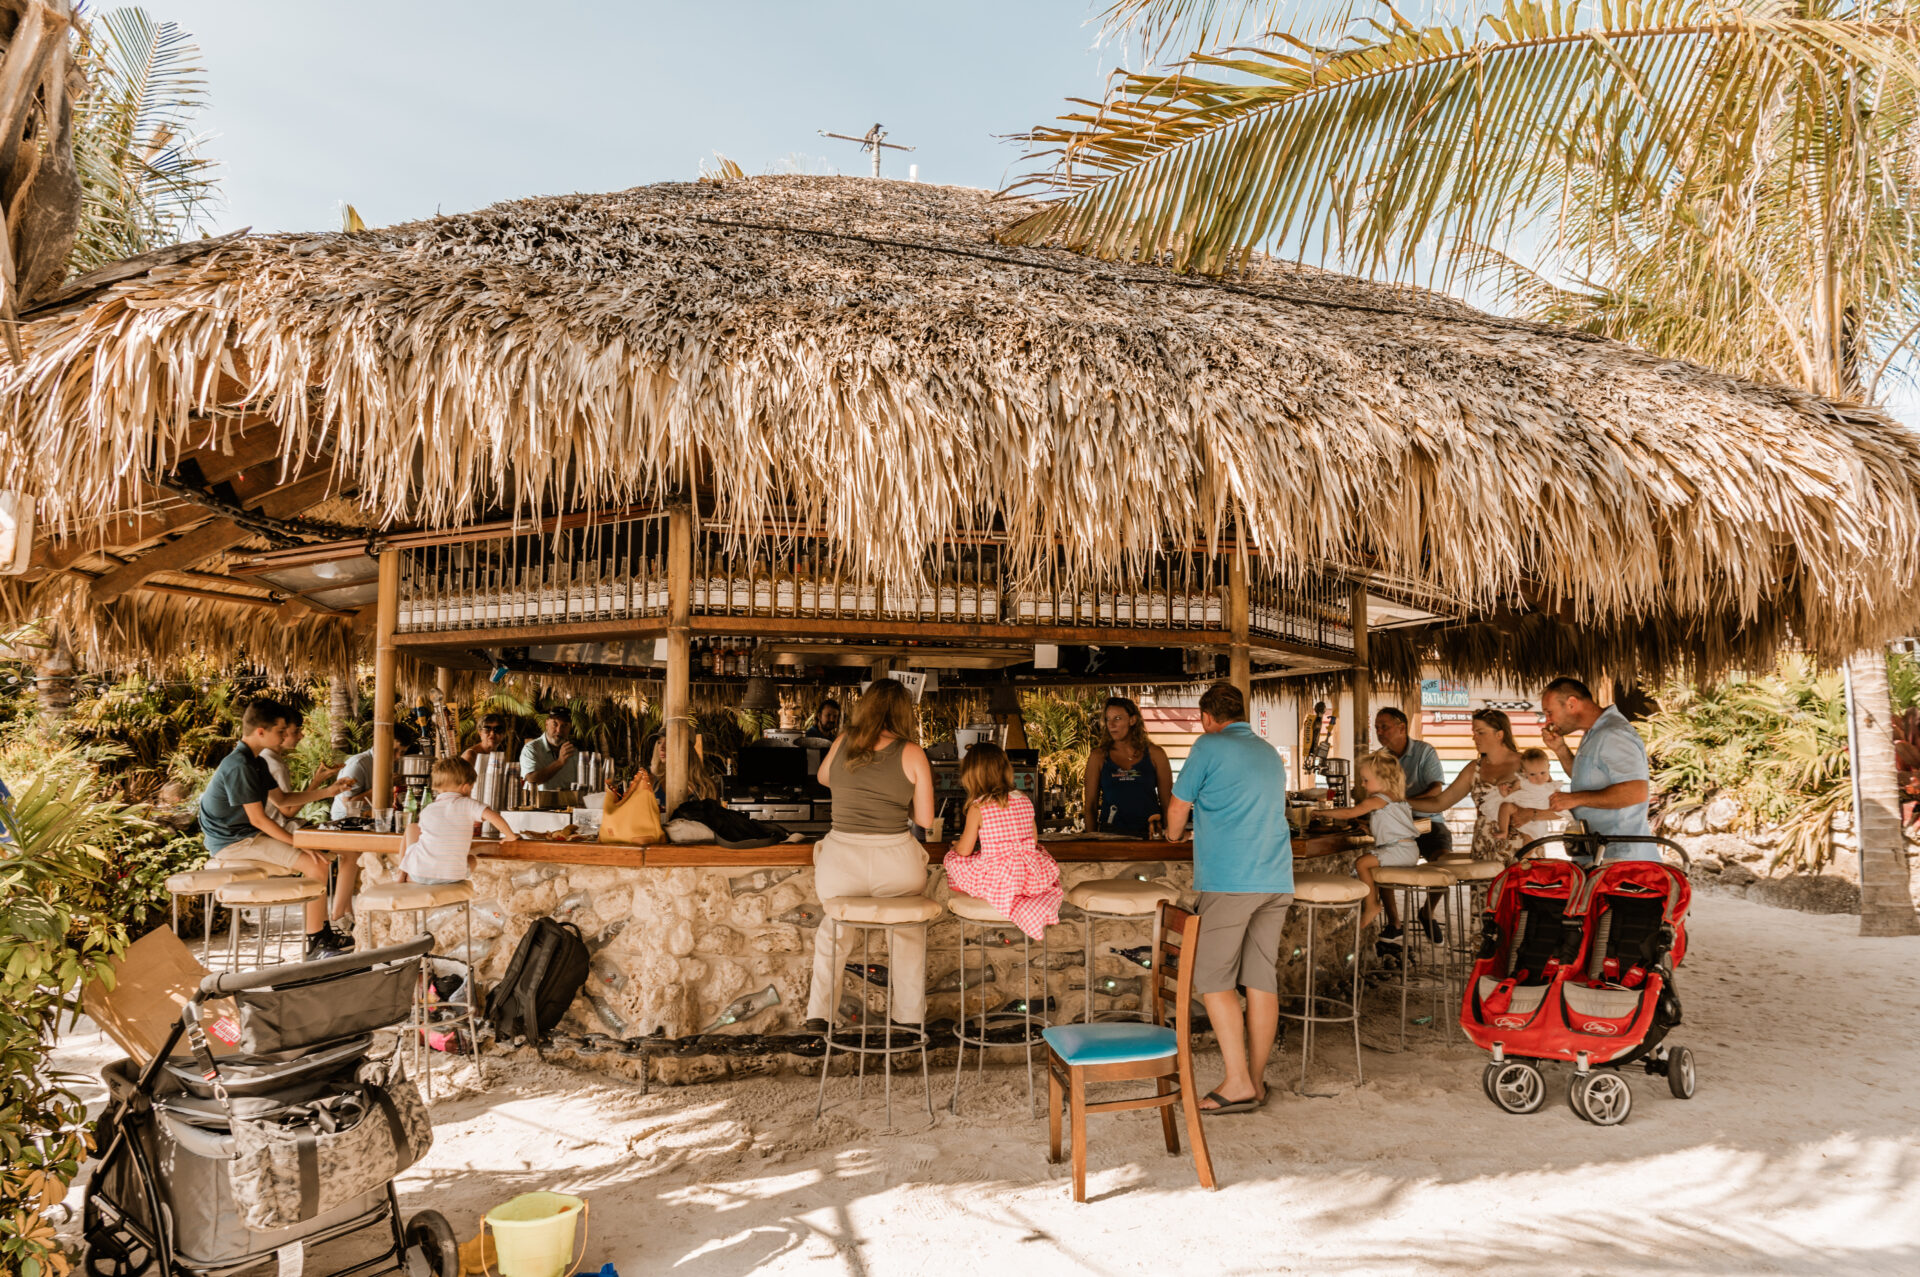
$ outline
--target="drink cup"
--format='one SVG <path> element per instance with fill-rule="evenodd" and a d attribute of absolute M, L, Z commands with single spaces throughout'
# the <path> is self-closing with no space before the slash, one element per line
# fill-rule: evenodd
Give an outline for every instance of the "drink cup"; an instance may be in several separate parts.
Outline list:
<path fill-rule="evenodd" d="M 390 807 L 373 810 L 374 831 L 380 833 L 390 833 L 394 831 L 394 811 Z"/>

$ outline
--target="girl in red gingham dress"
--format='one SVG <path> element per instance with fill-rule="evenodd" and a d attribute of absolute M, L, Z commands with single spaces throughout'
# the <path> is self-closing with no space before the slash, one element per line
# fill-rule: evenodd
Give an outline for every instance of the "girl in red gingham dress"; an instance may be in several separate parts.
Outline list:
<path fill-rule="evenodd" d="M 952 890 L 989 902 L 1030 937 L 1039 938 L 1044 927 L 1058 923 L 1063 894 L 1058 865 L 1039 843 L 1031 801 L 1016 789 L 1008 755 L 997 745 L 984 743 L 973 746 L 962 765 L 960 778 L 969 798 L 965 826 L 943 861 Z"/>

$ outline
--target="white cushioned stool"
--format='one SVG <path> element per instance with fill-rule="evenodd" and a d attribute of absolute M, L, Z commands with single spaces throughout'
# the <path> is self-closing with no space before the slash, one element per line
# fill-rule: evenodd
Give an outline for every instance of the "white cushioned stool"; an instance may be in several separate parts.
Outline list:
<path fill-rule="evenodd" d="M 1084 914 L 1085 968 L 1085 1005 L 1082 1022 L 1093 1023 L 1093 1002 L 1096 991 L 1094 939 L 1096 921 L 1149 922 L 1156 916 L 1160 903 L 1178 904 L 1179 891 L 1166 882 L 1123 877 L 1080 882 L 1067 890 L 1065 899 Z M 1102 1013 L 1101 1020 L 1146 1020 L 1150 1015 L 1143 997 L 1137 1016 L 1119 1012 Z"/>
<path fill-rule="evenodd" d="M 956 1115 L 966 1047 L 977 1047 L 978 1071 L 984 1072 L 986 1048 L 993 1045 L 1023 1045 L 1026 1050 L 1030 1113 L 1034 1109 L 1036 1097 L 1033 1069 L 1033 1047 L 1050 1022 L 1047 1017 L 1052 1008 L 1046 985 L 1048 947 L 1045 932 L 1042 936 L 1041 996 L 1037 1008 L 1033 993 L 1032 940 L 1020 931 L 1022 946 L 1023 995 L 1015 1010 L 1004 1007 L 989 1013 L 986 1000 L 981 1000 L 972 1033 L 968 1033 L 967 936 L 969 924 L 974 927 L 982 958 L 983 983 L 986 972 L 986 934 L 990 931 L 1019 930 L 1016 924 L 987 901 L 955 892 L 947 902 L 947 909 L 959 920 L 960 1006 L 956 1027 L 957 1050 L 954 1088 L 948 1110 Z M 995 1021 L 1007 1026 L 1020 1025 L 1020 1037 L 996 1042 L 989 1036 Z"/>
<path fill-rule="evenodd" d="M 933 1114 L 928 1063 L 928 1036 L 924 1026 L 896 1025 L 892 1018 L 892 979 L 885 985 L 884 1021 L 875 1034 L 869 1024 L 870 999 L 861 998 L 861 1020 L 856 1041 L 853 1031 L 841 1032 L 828 1023 L 816 1110 L 816 1126 L 823 1113 L 829 1068 L 834 1050 L 858 1056 L 855 1101 L 863 1096 L 865 1060 L 869 1054 L 882 1057 L 887 1126 L 892 1126 L 891 1093 L 891 1063 L 894 1053 L 918 1047 L 921 1057 L 924 1096 L 929 1119 Z M 893 935 L 898 930 L 918 926 L 924 938 L 927 925 L 945 912 L 939 903 L 921 894 L 895 897 L 835 897 L 821 901 L 826 918 L 836 926 L 852 928 L 860 933 L 862 969 L 871 968 L 871 938 L 876 931 L 885 935 L 888 966 L 893 966 Z"/>
<path fill-rule="evenodd" d="M 201 897 L 203 901 L 203 929 L 202 966 L 211 966 L 211 942 L 215 927 L 215 891 L 231 882 L 266 877 L 265 867 L 246 865 L 235 865 L 230 867 L 209 866 L 170 875 L 164 883 L 170 896 L 171 924 L 176 936 L 180 935 L 179 905 L 181 897 Z"/>
<path fill-rule="evenodd" d="M 1449 1013 L 1455 981 L 1452 956 L 1444 942 L 1462 928 L 1451 912 L 1457 895 L 1450 890 L 1457 879 L 1448 869 L 1429 864 L 1412 866 L 1375 868 L 1373 877 L 1383 896 L 1396 892 L 1403 929 L 1399 942 L 1400 1050 L 1405 1050 L 1408 1000 L 1414 987 L 1426 987 L 1432 994 L 1428 1025 L 1440 1022 L 1443 1036 L 1458 1018 Z M 1419 900 L 1436 891 L 1443 892 L 1450 925 L 1440 941 L 1436 941 L 1418 919 Z"/>
<path fill-rule="evenodd" d="M 277 912 L 281 916 L 283 933 L 287 910 L 303 910 L 308 901 L 324 898 L 326 889 L 323 882 L 299 876 L 261 876 L 234 879 L 214 889 L 215 900 L 229 909 L 233 924 L 230 929 L 229 968 L 239 970 L 239 925 L 242 914 L 250 910 L 255 914 L 258 927 L 256 966 L 267 966 L 267 930 L 270 916 Z M 296 927 L 300 961 L 305 959 L 304 925 Z M 279 956 L 284 937 L 274 942 L 275 963 L 285 961 Z"/>
<path fill-rule="evenodd" d="M 1368 893 L 1364 883 L 1344 875 L 1317 873 L 1295 873 L 1293 907 L 1305 913 L 1307 924 L 1304 983 L 1301 992 L 1280 994 L 1282 1016 L 1302 1023 L 1302 1054 L 1301 1093 L 1326 1097 L 1334 1092 L 1311 1092 L 1305 1088 L 1317 1025 L 1350 1023 L 1354 1038 L 1357 1084 L 1363 1083 L 1359 1026 L 1362 982 L 1360 919 Z M 1330 937 L 1352 922 L 1351 948 L 1346 955 L 1350 982 L 1348 996 L 1316 992 L 1319 973 L 1316 958 L 1318 919 L 1326 915 Z"/>
<path fill-rule="evenodd" d="M 466 1023 L 467 1038 L 481 1089 L 485 1089 L 484 1067 L 477 1027 L 477 978 L 471 959 L 473 952 L 471 909 L 474 885 L 466 880 L 449 883 L 394 882 L 366 887 L 353 896 L 354 914 L 361 917 L 382 913 L 413 913 L 419 934 L 429 934 L 424 911 L 458 904 L 462 911 L 465 929 L 465 959 L 437 957 L 430 952 L 421 963 L 421 985 L 416 989 L 409 1031 L 413 1047 L 415 1075 L 422 1078 L 428 1103 L 432 1096 L 432 1052 L 426 1038 L 433 1029 L 436 1011 L 452 1010 L 462 1013 Z M 450 963 L 462 968 L 462 984 L 457 997 L 434 1001 L 431 984 L 435 963 Z"/>

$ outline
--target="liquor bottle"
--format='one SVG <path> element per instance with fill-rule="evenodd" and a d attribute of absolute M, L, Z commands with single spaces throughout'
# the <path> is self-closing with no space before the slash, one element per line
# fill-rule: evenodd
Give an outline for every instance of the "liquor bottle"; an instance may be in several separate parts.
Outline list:
<path fill-rule="evenodd" d="M 735 614 L 743 614 L 749 611 L 752 603 L 752 584 L 747 572 L 747 566 L 738 559 L 729 560 L 727 571 L 729 594 L 729 611 Z"/>
<path fill-rule="evenodd" d="M 938 597 L 938 619 L 942 621 L 957 621 L 959 616 L 959 601 L 960 585 L 957 572 L 953 564 L 945 560 L 943 555 Z"/>
<path fill-rule="evenodd" d="M 797 605 L 796 582 L 790 559 L 782 557 L 775 573 L 773 588 L 773 602 L 774 610 L 781 615 L 790 616 L 794 614 Z"/>
<path fill-rule="evenodd" d="M 939 600 L 936 570 L 929 564 L 923 562 L 916 587 L 914 613 L 918 621 L 933 621 L 938 619 Z"/>
<path fill-rule="evenodd" d="M 773 583 L 767 572 L 764 561 L 756 558 L 752 565 L 752 608 L 755 613 L 764 614 L 771 610 L 773 602 Z"/>
<path fill-rule="evenodd" d="M 401 632 L 409 632 L 413 627 L 414 608 L 413 604 L 414 584 L 411 565 L 402 571 L 398 608 L 396 618 L 396 628 Z"/>
<path fill-rule="evenodd" d="M 647 610 L 651 613 L 665 613 L 668 605 L 668 585 L 665 574 L 661 569 L 657 558 L 650 557 L 648 561 L 648 575 Z"/>
<path fill-rule="evenodd" d="M 869 610 L 877 603 L 870 586 L 863 587 L 848 574 L 841 579 L 839 587 L 839 613 L 844 616 L 857 616 L 863 613 L 863 601 Z M 867 590 L 864 599 L 862 593 L 863 588 Z"/>
<path fill-rule="evenodd" d="M 1056 588 L 1052 573 L 1052 566 L 1050 562 L 1045 574 L 1037 577 L 1034 585 L 1036 622 L 1042 625 L 1050 625 L 1057 622 Z"/>
<path fill-rule="evenodd" d="M 974 565 L 969 561 L 962 568 L 958 594 L 959 618 L 964 621 L 977 621 L 979 614 L 979 590 Z"/>
<path fill-rule="evenodd" d="M 1224 622 L 1224 607 L 1221 590 L 1217 588 L 1206 588 L 1203 602 L 1204 612 L 1204 623 L 1211 628 L 1219 628 Z"/>
<path fill-rule="evenodd" d="M 1148 581 L 1149 597 L 1148 623 L 1157 626 L 1166 626 L 1169 622 L 1169 613 L 1168 592 L 1164 576 L 1157 572 L 1150 576 Z"/>
<path fill-rule="evenodd" d="M 1079 625 L 1092 625 L 1098 617 L 1093 592 L 1090 583 L 1082 582 L 1076 595 L 1075 612 L 1075 620 Z"/>
<path fill-rule="evenodd" d="M 1117 616 L 1115 596 L 1110 591 L 1096 590 L 1096 616 L 1099 624 L 1110 626 L 1114 624 Z"/>
<path fill-rule="evenodd" d="M 597 593 L 596 616 L 601 619 L 611 618 L 614 614 L 614 588 L 613 581 L 614 571 L 611 559 L 604 556 L 596 562 L 595 570 L 598 576 Z"/>
<path fill-rule="evenodd" d="M 1148 582 L 1144 579 L 1136 579 L 1132 593 L 1132 623 L 1137 626 L 1148 624 L 1152 600 Z"/>
<path fill-rule="evenodd" d="M 770 985 L 760 991 L 737 998 L 727 1005 L 716 1020 L 701 1032 L 712 1032 L 722 1027 L 746 1021 L 761 1012 L 779 1004 L 781 999 L 775 986 Z"/>
<path fill-rule="evenodd" d="M 819 613 L 819 600 L 817 579 L 811 554 L 802 557 L 799 564 L 796 590 L 799 614 L 803 616 L 813 616 Z"/>
<path fill-rule="evenodd" d="M 1185 582 L 1181 580 L 1174 580 L 1170 587 L 1170 608 L 1171 624 L 1177 627 L 1185 627 L 1189 624 L 1188 607 L 1188 595 Z"/>
<path fill-rule="evenodd" d="M 980 580 L 980 616 L 983 621 L 996 623 L 1000 620 L 1002 612 L 1002 583 L 999 576 L 997 561 L 982 562 Z"/>

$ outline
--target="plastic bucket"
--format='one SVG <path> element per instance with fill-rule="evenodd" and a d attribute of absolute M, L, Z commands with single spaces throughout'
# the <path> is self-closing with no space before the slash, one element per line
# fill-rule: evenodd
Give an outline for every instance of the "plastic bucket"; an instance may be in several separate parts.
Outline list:
<path fill-rule="evenodd" d="M 500 1277 L 564 1277 L 579 1263 L 573 1257 L 576 1223 L 587 1209 L 584 1200 L 565 1194 L 542 1191 L 522 1194 L 486 1212 L 482 1222 L 493 1230 Z"/>

